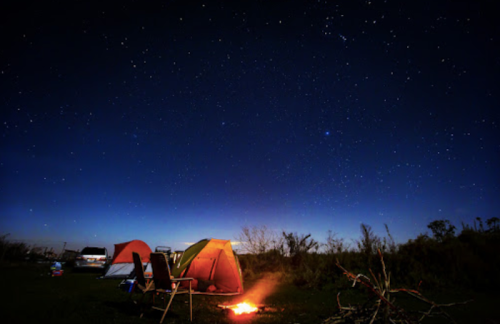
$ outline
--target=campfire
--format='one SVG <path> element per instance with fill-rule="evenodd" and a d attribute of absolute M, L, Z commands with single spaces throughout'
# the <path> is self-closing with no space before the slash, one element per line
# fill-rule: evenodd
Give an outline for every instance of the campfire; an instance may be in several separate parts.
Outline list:
<path fill-rule="evenodd" d="M 217 306 L 223 309 L 228 309 L 233 311 L 235 315 L 248 314 L 250 314 L 255 313 L 259 311 L 259 307 L 251 303 L 247 302 L 244 302 L 233 305 L 219 305 Z"/>
<path fill-rule="evenodd" d="M 278 308 L 262 304 L 254 304 L 250 302 L 247 301 L 236 304 L 230 305 L 220 304 L 216 306 L 220 308 L 228 313 L 234 314 L 235 316 L 252 314 L 260 314 L 264 312 L 273 312 L 284 311 L 284 308 Z"/>
<path fill-rule="evenodd" d="M 244 296 L 232 301 L 233 304 L 220 304 L 216 306 L 222 309 L 227 315 L 240 316 L 251 316 L 254 314 L 261 314 L 265 312 L 274 312 L 283 311 L 283 308 L 277 308 L 271 305 L 259 304 L 269 295 L 273 292 L 278 281 L 272 275 L 267 275 L 256 283 L 251 290 L 247 291 Z"/>

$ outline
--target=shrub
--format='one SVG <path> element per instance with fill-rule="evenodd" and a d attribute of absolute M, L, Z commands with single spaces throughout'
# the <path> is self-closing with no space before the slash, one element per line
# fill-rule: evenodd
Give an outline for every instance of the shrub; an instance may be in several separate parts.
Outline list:
<path fill-rule="evenodd" d="M 429 224 L 429 228 L 435 230 L 432 238 L 425 234 L 421 234 L 405 243 L 397 245 L 394 241 L 386 224 L 387 237 L 380 238 L 374 234 L 370 226 L 365 224 L 361 224 L 361 237 L 357 242 L 357 249 L 349 249 L 340 238 L 328 230 L 325 244 L 321 244 L 308 235 L 301 235 L 283 232 L 281 240 L 276 238 L 267 245 L 264 252 L 240 256 L 243 272 L 246 278 L 257 278 L 267 272 L 279 273 L 281 279 L 299 286 L 323 289 L 338 289 L 342 284 L 342 274 L 336 266 L 336 258 L 343 265 L 356 273 L 364 273 L 369 270 L 380 271 L 375 252 L 379 249 L 383 252 L 386 264 L 392 270 L 391 277 L 405 287 L 415 289 L 444 289 L 450 287 L 470 288 L 477 290 L 495 289 L 500 288 L 500 279 L 497 275 L 500 271 L 500 255 L 498 251 L 500 244 L 500 232 L 496 230 L 497 223 L 494 219 L 486 222 L 489 227 L 487 231 L 481 226 L 474 228 L 466 226 L 458 236 L 454 235 L 454 226 L 448 221 L 435 221 Z M 280 241 L 279 245 L 272 244 Z"/>

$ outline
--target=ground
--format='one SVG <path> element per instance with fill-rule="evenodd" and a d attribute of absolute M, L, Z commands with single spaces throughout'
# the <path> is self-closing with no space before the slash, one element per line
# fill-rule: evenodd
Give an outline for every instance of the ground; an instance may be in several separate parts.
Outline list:
<path fill-rule="evenodd" d="M 4 283 L 4 289 L 2 305 L 7 306 L 2 315 L 4 323 L 37 323 L 41 321 L 51 323 L 158 323 L 162 312 L 149 310 L 140 318 L 140 310 L 133 302 L 134 297 L 118 288 L 119 280 L 111 280 L 97 279 L 100 274 L 96 272 L 80 272 L 76 273 L 66 268 L 62 277 L 50 277 L 48 264 L 36 265 L 3 265 L 0 270 Z M 262 303 L 272 307 L 271 311 L 255 315 L 239 317 L 231 316 L 217 307 L 218 304 L 231 303 L 241 298 L 197 295 L 193 296 L 193 323 L 312 323 L 319 324 L 337 312 L 337 291 L 328 291 L 313 289 L 303 289 L 290 285 L 276 285 Z M 446 303 L 474 298 L 475 302 L 462 306 L 455 307 L 449 310 L 458 323 L 500 323 L 500 296 L 475 292 L 457 292 L 428 293 L 427 296 L 438 302 Z M 189 309 L 186 296 L 176 296 L 164 323 L 189 323 Z M 366 296 L 355 289 L 346 286 L 341 292 L 340 299 L 343 305 L 354 304 L 364 300 Z M 413 309 L 419 305 L 409 298 L 402 295 L 395 301 L 406 309 Z M 262 281 L 245 282 L 245 289 L 249 292 Z M 440 319 L 435 321 L 429 321 L 423 323 L 447 323 Z"/>

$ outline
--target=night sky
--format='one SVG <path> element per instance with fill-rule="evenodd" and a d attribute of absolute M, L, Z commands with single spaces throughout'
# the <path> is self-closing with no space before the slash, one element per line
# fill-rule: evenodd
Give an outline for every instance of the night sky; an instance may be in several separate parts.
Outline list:
<path fill-rule="evenodd" d="M 114 248 L 112 244 L 141 238 L 152 247 L 166 245 L 180 250 L 203 238 L 235 239 L 243 226 L 266 226 L 274 230 L 307 234 L 324 243 L 329 229 L 349 242 L 360 237 L 360 223 L 370 224 L 377 234 L 383 235 L 385 222 L 399 243 L 426 232 L 428 222 L 447 218 L 461 230 L 461 221 L 471 224 L 473 219 L 500 216 L 500 138 L 499 117 L 500 29 L 493 1 L 392 1 L 206 1 L 133 1 L 63 1 L 3 2 L 0 6 L 1 45 L 0 50 L 1 149 L 0 235 L 10 234 L 6 239 L 34 244 L 80 249 L 86 245 Z"/>

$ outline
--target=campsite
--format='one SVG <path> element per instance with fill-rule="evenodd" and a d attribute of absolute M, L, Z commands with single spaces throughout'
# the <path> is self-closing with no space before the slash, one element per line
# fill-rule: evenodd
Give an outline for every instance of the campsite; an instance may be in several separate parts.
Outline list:
<path fill-rule="evenodd" d="M 499 0 L 450 1 L 336 0 L 278 1 L 253 0 L 187 1 L 27 1 L 2 1 L 0 7 L 2 42 L 0 72 L 1 131 L 0 142 L 0 276 L 2 284 L 0 323 L 142 323 L 425 324 L 442 323 L 500 324 L 500 37 Z"/>
<path fill-rule="evenodd" d="M 494 252 L 499 236 L 494 232 L 465 230 L 457 237 L 449 235 L 441 240 L 422 236 L 413 241 L 395 246 L 384 238 L 379 238 L 371 233 L 369 226 L 365 225 L 365 231 L 358 250 L 347 250 L 337 243 L 330 246 L 331 250 L 319 253 L 301 248 L 314 246 L 315 241 L 308 236 L 282 233 L 283 237 L 293 240 L 284 243 L 285 253 L 275 246 L 266 246 L 265 252 L 238 255 L 233 251 L 229 240 L 204 239 L 185 250 L 182 256 L 171 266 L 173 277 L 191 276 L 196 279 L 192 286 L 192 315 L 194 323 L 347 323 L 369 316 L 378 319 L 373 323 L 383 323 L 383 313 L 400 323 L 499 323 L 500 313 L 497 306 L 500 302 L 497 292 L 498 278 L 491 276 L 498 265 L 497 255 L 489 259 L 483 257 Z M 125 279 L 134 276 L 134 264 L 128 255 L 137 250 L 141 252 L 144 275 L 151 278 L 148 254 L 152 249 L 143 241 L 134 240 L 116 244 L 112 263 L 105 273 L 93 271 L 74 271 L 69 264 L 63 264 L 64 274 L 52 277 L 49 262 L 3 262 L 0 270 L 4 283 L 3 305 L 10 305 L 3 315 L 9 323 L 39 322 L 41 318 L 50 323 L 159 323 L 163 313 L 151 308 L 151 299 L 143 298 L 142 291 L 124 286 Z M 163 323 L 190 323 L 189 296 L 185 293 L 174 298 Z M 246 300 L 257 306 L 258 311 L 248 314 L 236 315 L 230 307 Z M 422 272 L 414 273 L 403 267 L 408 264 Z M 158 293 L 155 303 L 160 306 L 164 301 Z M 471 264 L 482 264 L 467 270 Z M 377 300 L 383 300 L 382 306 L 377 306 Z M 373 313 L 374 304 L 380 313 Z M 216 287 L 212 290 L 207 281 Z"/>
<path fill-rule="evenodd" d="M 160 312 L 148 312 L 140 319 L 138 308 L 130 302 L 128 294 L 117 288 L 119 280 L 96 280 L 96 273 L 73 273 L 69 271 L 61 277 L 51 277 L 46 274 L 46 266 L 35 267 L 14 267 L 1 269 L 2 278 L 11 278 L 3 284 L 5 288 L 1 302 L 7 306 L 7 311 L 2 314 L 4 323 L 37 323 L 41 322 L 58 323 L 158 323 L 161 316 Z M 230 302 L 233 297 L 194 295 L 193 310 L 193 323 L 308 323 L 321 323 L 335 311 L 336 294 L 330 291 L 321 291 L 313 289 L 300 289 L 293 285 L 284 285 L 265 301 L 281 310 L 256 315 L 249 319 L 237 319 L 227 316 L 216 306 L 220 303 Z M 481 323 L 474 320 L 482 315 L 486 317 L 485 310 L 493 310 L 500 301 L 498 296 L 492 298 L 486 294 L 478 294 L 474 296 L 478 303 L 471 310 L 471 306 L 465 310 L 456 309 L 452 314 L 459 318 L 458 323 Z M 164 323 L 189 323 L 188 307 L 184 302 L 184 297 L 174 303 L 168 317 Z M 353 294 L 345 294 L 346 302 L 354 302 L 363 296 Z M 436 296 L 443 300 L 456 298 L 460 295 L 456 293 L 451 295 Z M 257 282 L 245 282 L 245 287 L 249 289 Z M 446 323 L 441 320 L 435 323 Z M 470 314 L 473 309 L 476 314 Z"/>

